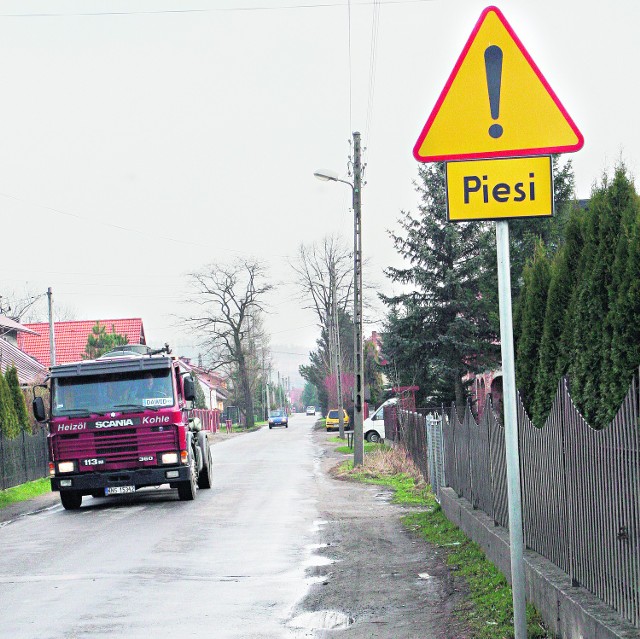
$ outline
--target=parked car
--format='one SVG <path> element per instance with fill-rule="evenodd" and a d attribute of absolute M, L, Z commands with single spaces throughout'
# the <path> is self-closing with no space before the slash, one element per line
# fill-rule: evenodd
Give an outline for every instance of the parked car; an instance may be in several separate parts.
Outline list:
<path fill-rule="evenodd" d="M 306 414 L 307 416 L 311 415 L 315 416 L 316 412 L 316 410 L 315 406 L 307 406 L 306 409 Z"/>
<path fill-rule="evenodd" d="M 328 413 L 326 419 L 326 427 L 327 431 L 333 430 L 339 428 L 339 413 L 338 409 L 331 409 Z M 349 429 L 350 420 L 346 410 L 343 409 L 344 421 L 344 427 Z"/>
<path fill-rule="evenodd" d="M 397 398 L 391 398 L 383 403 L 373 414 L 365 420 L 363 424 L 364 437 L 368 442 L 377 443 L 385 438 L 384 407 L 397 404 Z"/>
<path fill-rule="evenodd" d="M 282 409 L 274 410 L 269 412 L 268 424 L 270 429 L 274 426 L 283 426 L 288 429 L 288 419 L 286 411 Z"/>

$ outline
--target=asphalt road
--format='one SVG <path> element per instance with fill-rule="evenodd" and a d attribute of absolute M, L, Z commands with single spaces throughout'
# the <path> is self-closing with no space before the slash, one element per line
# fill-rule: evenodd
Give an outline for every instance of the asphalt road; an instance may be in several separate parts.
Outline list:
<path fill-rule="evenodd" d="M 213 489 L 200 491 L 195 502 L 179 502 L 176 492 L 167 488 L 147 489 L 132 496 L 96 499 L 85 497 L 80 511 L 64 511 L 54 494 L 0 512 L 0 639 L 153 639 L 175 637 L 218 639 L 340 639 L 462 639 L 468 635 L 452 613 L 462 594 L 437 551 L 408 533 L 399 522 L 406 510 L 390 503 L 391 493 L 378 487 L 336 480 L 330 471 L 342 458 L 324 431 L 313 431 L 314 418 L 296 414 L 288 428 L 264 429 L 216 442 L 212 447 L 215 475 Z"/>
<path fill-rule="evenodd" d="M 41 639 L 99 637 L 145 638 L 176 637 L 268 638 L 295 636 L 283 626 L 297 600 L 305 593 L 310 582 L 305 570 L 311 560 L 317 529 L 317 512 L 313 485 L 318 463 L 311 440 L 313 418 L 296 414 L 289 428 L 263 429 L 212 446 L 215 476 L 213 489 L 199 491 L 195 502 L 179 502 L 176 491 L 162 488 L 141 491 L 129 498 L 94 499 L 85 496 L 81 510 L 69 513 L 56 504 L 44 511 L 18 518 L 0 528 L 0 575 L 1 637 Z"/>

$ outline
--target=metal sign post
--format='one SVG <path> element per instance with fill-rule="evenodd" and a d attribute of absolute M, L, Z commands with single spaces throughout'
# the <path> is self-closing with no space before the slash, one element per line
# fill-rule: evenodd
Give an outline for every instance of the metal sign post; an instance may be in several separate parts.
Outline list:
<path fill-rule="evenodd" d="M 507 221 L 497 221 L 496 232 L 499 297 L 500 336 L 503 372 L 503 392 L 505 443 L 506 457 L 511 573 L 514 613 L 515 639 L 525 639 L 527 635 L 524 552 L 518 434 L 516 398 L 515 362 L 513 338 L 509 241 L 509 230 Z"/>
<path fill-rule="evenodd" d="M 447 161 L 447 213 L 449 221 L 496 220 L 500 329 L 503 373 L 505 444 L 506 452 L 511 570 L 513 598 L 515 639 L 527 639 L 523 532 L 511 295 L 508 218 L 552 216 L 553 212 L 552 163 L 549 154 L 578 151 L 584 145 L 584 138 L 501 12 L 494 6 L 483 11 L 414 147 L 414 157 L 421 162 Z"/>

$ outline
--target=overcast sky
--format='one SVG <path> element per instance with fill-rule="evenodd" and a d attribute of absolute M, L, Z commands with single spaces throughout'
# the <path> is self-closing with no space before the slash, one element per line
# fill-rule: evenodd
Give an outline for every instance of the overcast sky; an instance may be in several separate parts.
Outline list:
<path fill-rule="evenodd" d="M 174 324 L 186 289 L 186 274 L 212 262 L 247 254 L 263 259 L 280 288 L 272 297 L 268 322 L 277 365 L 285 375 L 293 375 L 317 337 L 314 315 L 300 308 L 288 262 L 301 242 L 319 241 L 325 234 L 340 233 L 351 242 L 353 225 L 348 186 L 317 181 L 312 174 L 316 168 L 333 168 L 345 177 L 352 130 L 362 132 L 367 183 L 363 193 L 363 249 L 370 261 L 369 278 L 388 291 L 381 269 L 398 261 L 385 230 L 395 227 L 400 210 L 416 210 L 414 144 L 486 2 L 467 1 L 350 2 L 335 0 L 42 0 L 0 1 L 0 207 L 3 223 L 0 290 L 44 292 L 51 285 L 58 305 L 72 309 L 76 319 L 142 316 L 149 343 L 169 341 L 180 351 L 194 351 L 197 339 Z M 619 0 L 605 5 L 586 0 L 511 0 L 497 4 L 585 137 L 584 149 L 573 155 L 578 197 L 588 197 L 592 183 L 622 157 L 635 177 L 640 167 L 640 139 L 637 68 L 640 57 L 640 2 Z"/>

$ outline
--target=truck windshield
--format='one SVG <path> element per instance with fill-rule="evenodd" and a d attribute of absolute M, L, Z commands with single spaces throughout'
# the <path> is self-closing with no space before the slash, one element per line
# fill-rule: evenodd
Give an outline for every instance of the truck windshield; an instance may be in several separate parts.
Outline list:
<path fill-rule="evenodd" d="M 173 406 L 175 402 L 170 369 L 142 371 L 81 377 L 58 378 L 53 380 L 52 416 L 78 416 L 85 413 L 102 413 L 140 409 L 155 409 L 168 406 Z"/>

